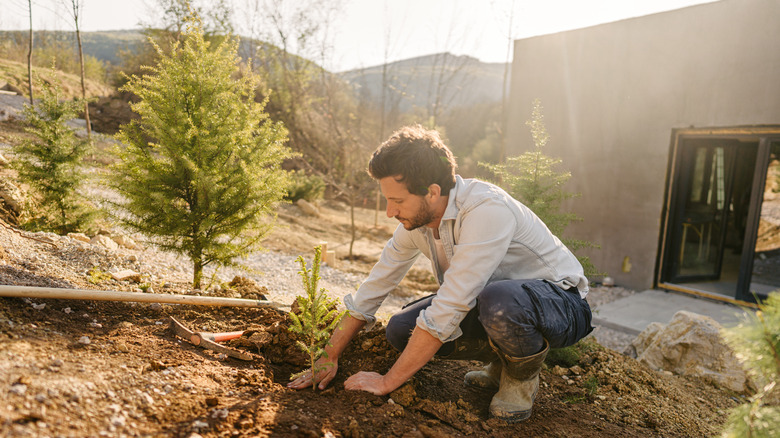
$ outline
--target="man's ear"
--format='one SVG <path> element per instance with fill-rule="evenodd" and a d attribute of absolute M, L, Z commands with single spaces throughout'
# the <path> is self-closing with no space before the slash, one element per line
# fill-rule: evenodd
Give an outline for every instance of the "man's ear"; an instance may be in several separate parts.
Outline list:
<path fill-rule="evenodd" d="M 441 194 L 441 188 L 437 183 L 436 185 L 435 183 L 428 186 L 428 196 L 432 198 L 437 198 L 442 195 Z"/>

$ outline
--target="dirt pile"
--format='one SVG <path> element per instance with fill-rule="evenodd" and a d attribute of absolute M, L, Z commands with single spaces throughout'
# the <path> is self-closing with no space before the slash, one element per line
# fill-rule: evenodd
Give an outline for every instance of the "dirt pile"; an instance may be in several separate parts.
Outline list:
<path fill-rule="evenodd" d="M 341 357 L 337 379 L 325 391 L 295 391 L 285 388 L 290 375 L 304 368 L 304 359 L 287 328 L 287 314 L 273 308 L 241 309 L 152 304 L 0 298 L 0 436 L 139 436 L 216 437 L 229 436 L 332 437 L 549 436 L 713 436 L 736 401 L 730 394 L 702 381 L 657 373 L 626 357 L 590 341 L 581 346 L 579 358 L 558 358 L 553 354 L 541 375 L 542 383 L 533 416 L 526 423 L 510 425 L 487 416 L 492 392 L 463 386 L 464 373 L 479 366 L 477 362 L 433 360 L 406 385 L 386 397 L 343 390 L 345 377 L 363 369 L 385 373 L 399 355 L 387 344 L 382 326 L 359 335 Z M 92 288 L 85 264 L 74 264 L 74 251 L 90 251 L 81 247 L 68 250 L 27 239 L 2 227 L 0 231 L 0 247 L 4 248 L 0 269 L 3 284 Z M 244 336 L 227 344 L 252 354 L 250 362 L 227 358 L 192 345 L 176 337 L 168 327 L 168 317 L 174 317 L 194 331 L 219 332 L 245 330 Z M 255 296 L 263 288 L 241 279 L 237 293 Z M 110 288 L 132 291 L 134 284 L 114 281 Z M 165 293 L 184 293 L 186 286 L 172 283 Z M 89 255 L 90 264 L 101 265 L 102 252 Z M 22 259 L 13 255 L 23 247 L 35 254 Z M 122 267 L 122 259 L 111 259 L 111 264 Z"/>

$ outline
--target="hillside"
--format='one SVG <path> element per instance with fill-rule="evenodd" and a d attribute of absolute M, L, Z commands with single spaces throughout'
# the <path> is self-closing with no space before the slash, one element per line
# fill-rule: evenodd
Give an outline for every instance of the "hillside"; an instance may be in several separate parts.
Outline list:
<path fill-rule="evenodd" d="M 3 88 L 6 83 L 16 92 L 26 96 L 28 95 L 28 81 L 27 65 L 20 63 L 4 59 L 0 59 L 0 88 Z M 49 83 L 58 83 L 61 88 L 63 97 L 69 99 L 77 97 L 81 97 L 81 84 L 79 76 L 58 71 L 54 74 L 58 77 L 54 78 L 49 68 L 33 67 L 33 75 L 38 76 L 43 80 Z M 113 92 L 112 88 L 104 84 L 88 80 L 86 82 L 86 91 L 88 97 L 106 96 Z"/>
<path fill-rule="evenodd" d="M 442 53 L 390 63 L 386 67 L 387 85 L 392 95 L 387 97 L 389 100 L 398 99 L 400 111 L 409 111 L 413 106 L 424 107 L 434 101 L 437 87 L 445 84 L 447 89 L 442 91 L 441 103 L 448 107 L 465 106 L 488 102 L 497 102 L 501 100 L 505 63 L 484 63 L 472 57 Z M 338 75 L 353 84 L 361 95 L 369 96 L 374 101 L 380 101 L 383 76 L 383 65 L 343 72 Z"/>

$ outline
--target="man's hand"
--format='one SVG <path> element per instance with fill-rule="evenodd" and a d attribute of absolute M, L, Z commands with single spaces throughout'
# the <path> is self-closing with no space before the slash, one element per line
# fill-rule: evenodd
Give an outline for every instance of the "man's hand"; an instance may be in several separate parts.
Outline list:
<path fill-rule="evenodd" d="M 316 376 L 317 388 L 321 390 L 325 388 L 336 375 L 338 367 L 337 360 L 331 360 L 322 358 L 315 363 L 318 370 Z M 302 389 L 313 385 L 311 369 L 306 371 L 306 372 L 291 382 L 287 384 L 287 387 L 294 389 Z"/>
<path fill-rule="evenodd" d="M 428 362 L 442 345 L 441 341 L 420 328 L 416 327 L 413 332 L 406 347 L 396 362 L 384 376 L 374 372 L 359 372 L 345 380 L 345 390 L 363 390 L 378 395 L 385 395 L 399 387 Z"/>
<path fill-rule="evenodd" d="M 350 390 L 361 390 L 369 392 L 376 395 L 386 395 L 396 388 L 387 388 L 384 377 L 378 373 L 361 371 L 349 377 L 344 384 L 345 389 Z"/>

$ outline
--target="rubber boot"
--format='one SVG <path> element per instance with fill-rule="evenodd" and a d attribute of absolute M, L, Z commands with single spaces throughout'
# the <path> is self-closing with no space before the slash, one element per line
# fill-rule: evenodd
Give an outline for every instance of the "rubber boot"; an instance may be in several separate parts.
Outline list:
<path fill-rule="evenodd" d="M 466 385 L 482 388 L 493 389 L 498 388 L 501 374 L 503 366 L 500 360 L 496 359 L 484 366 L 482 370 L 475 371 L 471 371 L 465 374 L 464 381 Z"/>
<path fill-rule="evenodd" d="M 499 390 L 492 399 L 490 406 L 490 414 L 495 417 L 503 419 L 508 422 L 518 422 L 526 420 L 531 416 L 533 403 L 539 386 L 539 373 L 549 349 L 549 343 L 545 340 L 543 350 L 531 356 L 516 358 L 508 356 L 496 349 L 503 364 L 499 384 Z"/>

